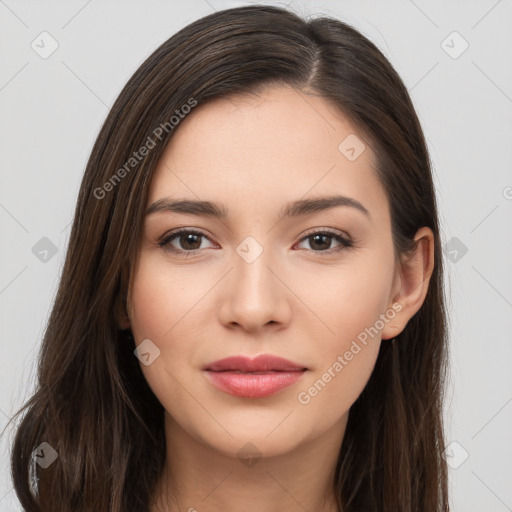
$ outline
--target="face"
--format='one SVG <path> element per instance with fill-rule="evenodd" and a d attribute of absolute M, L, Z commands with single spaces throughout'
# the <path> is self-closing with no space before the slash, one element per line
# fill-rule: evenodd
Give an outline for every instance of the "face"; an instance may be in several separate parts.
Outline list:
<path fill-rule="evenodd" d="M 346 423 L 349 410 L 367 383 L 377 358 L 383 332 L 398 311 L 393 299 L 397 285 L 388 200 L 374 170 L 374 156 L 368 145 L 360 154 L 362 137 L 326 100 L 286 87 L 273 87 L 255 97 L 233 97 L 199 105 L 182 121 L 161 158 L 152 179 L 140 255 L 130 286 L 128 308 L 131 327 L 137 345 L 145 340 L 146 364 L 140 364 L 147 382 L 164 407 L 169 428 L 232 457 L 248 441 L 267 455 L 283 454 L 333 431 L 339 432 Z M 235 355 L 243 358 L 217 365 L 212 363 Z M 307 202 L 342 195 L 331 203 Z M 263 355 L 286 359 L 285 364 L 269 357 L 253 360 Z M 211 205 L 193 205 L 197 201 L 207 201 Z"/>

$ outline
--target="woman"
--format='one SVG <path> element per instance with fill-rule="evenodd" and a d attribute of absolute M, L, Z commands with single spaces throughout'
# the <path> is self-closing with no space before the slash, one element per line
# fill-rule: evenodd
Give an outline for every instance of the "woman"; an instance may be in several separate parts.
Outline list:
<path fill-rule="evenodd" d="M 369 40 L 345 23 L 327 17 L 305 21 L 282 8 L 253 6 L 220 11 L 190 24 L 161 45 L 136 71 L 114 104 L 95 143 L 82 182 L 63 273 L 40 352 L 37 393 L 24 405 L 12 452 L 12 471 L 16 492 L 26 511 L 180 511 L 282 510 L 390 512 L 448 511 L 446 464 L 443 458 L 442 395 L 446 361 L 446 320 L 437 208 L 426 143 L 407 90 L 389 62 Z"/>

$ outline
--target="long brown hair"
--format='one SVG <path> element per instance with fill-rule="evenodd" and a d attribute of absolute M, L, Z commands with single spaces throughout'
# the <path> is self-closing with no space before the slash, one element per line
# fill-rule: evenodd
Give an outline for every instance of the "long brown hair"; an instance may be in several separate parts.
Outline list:
<path fill-rule="evenodd" d="M 349 24 L 327 17 L 306 20 L 282 8 L 261 5 L 222 10 L 191 23 L 167 40 L 139 67 L 119 95 L 107 117 L 92 150 L 81 185 L 60 284 L 45 331 L 38 361 L 37 390 L 14 417 L 24 413 L 18 424 L 12 450 L 12 475 L 16 493 L 25 510 L 32 512 L 84 511 L 141 512 L 147 510 L 165 462 L 164 410 L 145 381 L 128 331 L 120 330 L 115 316 L 123 309 L 141 238 L 149 184 L 160 155 L 184 116 L 193 106 L 217 97 L 254 92 L 264 85 L 285 84 L 323 96 L 355 125 L 377 156 L 377 173 L 389 199 L 394 247 L 398 255 L 411 249 L 416 231 L 426 225 L 434 232 L 435 264 L 425 302 L 394 342 L 384 341 L 368 384 L 351 408 L 334 481 L 336 496 L 344 512 L 448 512 L 447 472 L 442 453 L 444 449 L 442 407 L 446 360 L 446 318 L 439 227 L 430 161 L 422 129 L 405 85 L 377 47 Z M 31 453 L 45 441 L 59 454 L 55 462 L 45 469 L 34 463 Z"/>

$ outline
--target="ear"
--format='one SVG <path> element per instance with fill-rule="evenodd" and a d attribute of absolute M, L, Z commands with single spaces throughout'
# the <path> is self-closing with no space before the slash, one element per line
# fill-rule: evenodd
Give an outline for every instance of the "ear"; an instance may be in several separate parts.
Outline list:
<path fill-rule="evenodd" d="M 387 323 L 382 331 L 382 340 L 390 339 L 395 337 L 403 331 L 407 323 L 422 306 L 427 293 L 430 280 L 434 267 L 434 236 L 432 230 L 427 227 L 421 227 L 414 236 L 415 244 L 413 250 L 402 258 L 395 279 L 391 296 L 393 298 L 389 305 L 396 313 L 395 317 Z"/>

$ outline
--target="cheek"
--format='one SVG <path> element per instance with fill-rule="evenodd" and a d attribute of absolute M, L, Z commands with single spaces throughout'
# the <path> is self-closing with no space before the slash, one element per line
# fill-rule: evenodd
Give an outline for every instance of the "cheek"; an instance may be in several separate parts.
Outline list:
<path fill-rule="evenodd" d="M 380 340 L 376 338 L 365 347 L 361 343 L 349 344 L 346 350 L 337 355 L 329 358 L 331 362 L 321 371 L 311 377 L 310 381 L 302 387 L 297 396 L 298 407 L 300 416 L 313 419 L 310 435 L 315 437 L 330 429 L 348 414 L 351 408 L 364 389 L 371 375 L 378 355 Z M 350 352 L 350 361 L 347 356 Z"/>
<path fill-rule="evenodd" d="M 393 263 L 392 254 L 368 250 L 353 254 L 337 267 L 329 266 L 315 268 L 315 272 L 301 271 L 300 280 L 294 280 L 294 289 L 299 297 L 303 298 L 309 309 L 302 319 L 297 319 L 303 329 L 308 330 L 309 337 L 325 344 L 328 353 L 332 349 L 343 350 L 344 346 L 366 329 L 373 326 L 388 306 L 393 280 Z M 315 337 L 312 329 L 319 330 L 323 332 Z"/>
<path fill-rule="evenodd" d="M 301 387 L 297 395 L 297 400 L 305 413 L 317 418 L 318 424 L 312 428 L 319 433 L 338 422 L 350 409 L 365 387 L 371 375 L 377 359 L 381 342 L 381 331 L 376 324 L 382 311 L 382 299 L 380 294 L 361 295 L 359 300 L 352 299 L 345 303 L 338 301 L 338 315 L 331 317 L 331 327 L 336 334 L 324 339 L 317 339 L 317 350 L 315 350 L 315 364 L 310 376 Z"/>
<path fill-rule="evenodd" d="M 166 338 L 173 335 L 183 322 L 189 323 L 190 315 L 194 315 L 194 306 L 202 295 L 207 291 L 207 287 L 198 285 L 190 280 L 190 275 L 178 269 L 174 272 L 169 272 L 169 268 L 158 258 L 147 257 L 141 257 L 141 262 L 134 277 L 130 303 L 131 307 L 130 316 L 132 323 L 132 328 L 136 339 L 143 338 L 148 338 L 163 342 Z"/>
<path fill-rule="evenodd" d="M 380 349 L 382 328 L 388 322 L 392 321 L 394 310 L 387 311 L 393 275 L 393 265 L 392 254 L 368 252 L 352 265 L 348 265 L 333 274 L 332 269 L 324 276 L 317 274 L 315 278 L 316 287 L 311 280 L 303 284 L 309 287 L 308 304 L 316 314 L 329 329 L 326 335 L 315 337 L 307 321 L 302 327 L 308 334 L 308 338 L 315 340 L 314 363 L 313 371 L 299 391 L 297 398 L 299 405 L 319 420 L 318 428 L 326 428 L 340 419 L 350 408 L 363 390 L 371 375 Z"/>
<path fill-rule="evenodd" d="M 174 402 L 186 405 L 189 400 L 180 383 L 184 381 L 182 373 L 184 369 L 183 360 L 194 367 L 198 365 L 196 358 L 199 351 L 200 336 L 195 336 L 195 331 L 200 329 L 204 323 L 202 311 L 203 303 L 199 300 L 208 290 L 207 284 L 192 283 L 189 273 L 177 271 L 171 273 L 158 259 L 143 256 L 134 277 L 129 304 L 129 310 L 133 335 L 139 345 L 144 340 L 149 339 L 156 348 L 158 355 L 151 364 L 146 365 L 141 362 L 141 369 L 149 385 L 162 404 L 169 410 Z"/>

